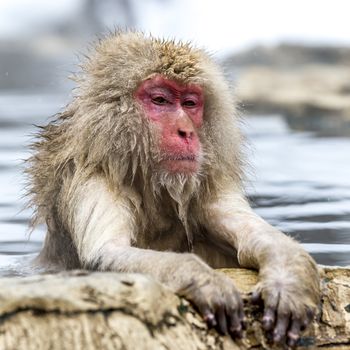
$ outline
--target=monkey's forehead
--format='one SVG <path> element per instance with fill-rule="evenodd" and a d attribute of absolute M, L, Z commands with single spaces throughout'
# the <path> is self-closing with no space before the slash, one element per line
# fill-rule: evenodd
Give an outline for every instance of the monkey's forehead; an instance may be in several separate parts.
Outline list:
<path fill-rule="evenodd" d="M 194 84 L 203 85 L 205 81 L 208 81 L 205 76 L 208 70 L 207 66 L 210 65 L 210 58 L 204 51 L 194 48 L 188 43 L 176 42 L 173 40 L 165 40 L 147 37 L 140 33 L 129 32 L 127 33 L 116 33 L 101 41 L 96 48 L 95 55 L 89 58 L 84 66 L 84 70 L 88 77 L 92 78 L 92 84 L 103 84 L 106 88 L 113 89 L 111 88 L 121 89 L 125 92 L 133 92 L 139 86 L 140 82 L 150 77 L 154 74 L 160 74 L 169 79 L 177 81 L 184 84 Z"/>
<path fill-rule="evenodd" d="M 185 83 L 193 82 L 194 79 L 198 79 L 203 73 L 203 69 L 202 64 L 204 53 L 194 49 L 189 44 L 183 43 L 176 43 L 172 41 L 155 41 L 156 50 L 159 52 L 160 63 L 158 68 L 160 73 L 170 79 L 179 80 Z M 200 84 L 200 81 L 196 82 Z"/>

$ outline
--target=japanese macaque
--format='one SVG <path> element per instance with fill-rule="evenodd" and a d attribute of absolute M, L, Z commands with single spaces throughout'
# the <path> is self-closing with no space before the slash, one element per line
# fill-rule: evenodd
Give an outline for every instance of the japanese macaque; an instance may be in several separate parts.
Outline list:
<path fill-rule="evenodd" d="M 238 126 L 235 105 L 231 92 L 219 68 L 206 53 L 187 44 L 155 39 L 134 32 L 114 34 L 99 42 L 95 50 L 83 65 L 74 99 L 54 121 L 41 129 L 38 141 L 33 145 L 34 153 L 29 162 L 30 191 L 35 212 L 33 224 L 44 222 L 47 226 L 47 235 L 38 261 L 49 268 L 66 269 L 82 268 L 104 271 L 135 272 L 148 274 L 194 304 L 208 324 L 235 337 L 241 337 L 244 317 L 241 298 L 231 280 L 212 268 L 239 267 L 258 269 L 260 280 L 253 293 L 254 299 L 262 299 L 264 303 L 263 327 L 272 334 L 274 342 L 295 345 L 302 331 L 313 318 L 319 299 L 319 279 L 316 264 L 298 243 L 272 227 L 252 211 L 242 190 L 242 139 Z"/>

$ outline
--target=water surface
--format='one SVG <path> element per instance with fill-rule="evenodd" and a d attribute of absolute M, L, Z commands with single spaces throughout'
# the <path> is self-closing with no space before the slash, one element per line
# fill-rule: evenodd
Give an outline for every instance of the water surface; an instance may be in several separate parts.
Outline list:
<path fill-rule="evenodd" d="M 350 265 L 350 138 L 331 138 L 319 137 L 315 134 L 291 131 L 280 116 L 262 117 L 248 117 L 243 128 L 250 145 L 247 152 L 251 164 L 247 190 L 255 210 L 268 221 L 299 240 L 319 263 L 330 265 Z M 40 250 L 45 232 L 45 227 L 38 228 L 28 238 L 28 222 L 32 211 L 23 209 L 25 203 L 24 194 L 23 160 L 29 156 L 28 147 L 36 128 L 32 124 L 45 124 L 53 114 L 59 111 L 68 100 L 66 96 L 41 94 L 35 95 L 6 94 L 0 96 L 0 275 L 24 274 L 28 272 L 29 260 Z"/>
<path fill-rule="evenodd" d="M 350 264 L 350 138 L 319 137 L 313 133 L 291 131 L 281 117 L 277 116 L 269 117 L 254 117 L 247 120 L 245 130 L 252 147 L 251 157 L 254 173 L 251 179 L 248 191 L 256 211 L 269 222 L 299 240 L 320 264 L 345 266 Z"/>

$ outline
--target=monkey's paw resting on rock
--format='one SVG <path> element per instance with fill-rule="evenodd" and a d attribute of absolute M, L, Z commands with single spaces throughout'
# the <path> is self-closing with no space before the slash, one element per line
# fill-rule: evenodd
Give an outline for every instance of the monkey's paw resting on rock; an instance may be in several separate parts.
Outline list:
<path fill-rule="evenodd" d="M 201 275 L 193 278 L 190 284 L 176 293 L 190 300 L 197 307 L 209 327 L 215 327 L 223 334 L 229 334 L 235 338 L 241 338 L 244 326 L 243 321 L 244 316 L 242 299 L 231 279 L 221 273 L 213 271 L 208 271 L 208 273 L 201 273 Z"/>
<path fill-rule="evenodd" d="M 267 269 L 259 272 L 261 281 L 257 284 L 252 294 L 252 301 L 255 303 L 263 302 L 264 306 L 264 313 L 262 321 L 263 327 L 267 333 L 269 339 L 273 342 L 279 344 L 286 343 L 290 346 L 294 347 L 299 339 L 301 333 L 310 323 L 314 318 L 319 299 L 315 297 L 319 291 L 319 284 L 314 282 L 317 281 L 317 271 L 308 270 L 308 275 L 303 278 L 291 268 L 290 271 L 276 267 L 274 271 Z M 315 276 L 311 276 L 314 272 Z"/>

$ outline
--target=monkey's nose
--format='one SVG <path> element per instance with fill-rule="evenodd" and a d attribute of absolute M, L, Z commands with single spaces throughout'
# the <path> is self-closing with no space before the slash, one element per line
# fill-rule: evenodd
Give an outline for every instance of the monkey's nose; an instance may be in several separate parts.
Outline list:
<path fill-rule="evenodd" d="M 178 133 L 179 137 L 185 140 L 189 140 L 193 138 L 193 131 L 189 130 L 182 129 L 178 129 Z"/>

